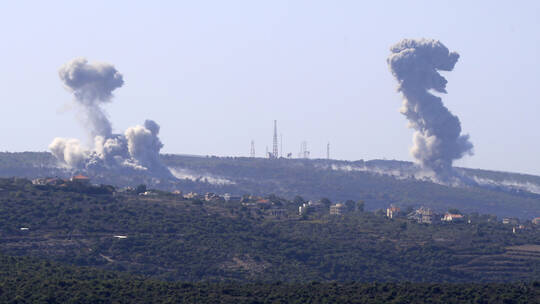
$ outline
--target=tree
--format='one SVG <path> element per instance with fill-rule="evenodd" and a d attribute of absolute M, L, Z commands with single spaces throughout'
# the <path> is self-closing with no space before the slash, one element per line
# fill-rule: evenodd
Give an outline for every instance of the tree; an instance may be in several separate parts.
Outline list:
<path fill-rule="evenodd" d="M 458 209 L 452 208 L 453 209 L 449 209 L 448 212 L 448 213 L 453 214 L 461 214 L 461 213 Z"/>
<path fill-rule="evenodd" d="M 347 200 L 344 204 L 346 208 L 347 212 L 354 212 L 356 209 L 356 202 L 355 202 L 352 200 Z"/>
<path fill-rule="evenodd" d="M 301 204 L 305 203 L 305 201 L 301 196 L 297 195 L 298 196 L 295 196 L 293 200 L 294 204 L 299 205 L 303 205 Z"/>
<path fill-rule="evenodd" d="M 320 201 L 325 207 L 330 208 L 330 207 L 332 204 L 332 202 L 327 198 L 322 198 Z"/>
<path fill-rule="evenodd" d="M 146 192 L 147 188 L 146 186 L 147 185 L 142 184 L 138 185 L 135 189 L 135 193 L 138 194 Z"/>
<path fill-rule="evenodd" d="M 359 200 L 356 204 L 356 207 L 359 212 L 363 212 L 364 210 L 364 205 L 365 205 L 363 200 Z"/>

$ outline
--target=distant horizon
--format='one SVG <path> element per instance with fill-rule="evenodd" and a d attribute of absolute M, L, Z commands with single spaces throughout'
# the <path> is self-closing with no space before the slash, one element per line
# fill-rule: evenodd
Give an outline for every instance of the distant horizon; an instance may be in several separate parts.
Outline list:
<path fill-rule="evenodd" d="M 323 158 L 303 158 L 293 157 L 289 158 L 285 157 L 280 157 L 277 159 L 304 160 L 324 160 L 346 162 L 350 162 L 363 161 L 365 162 L 382 160 L 380 161 L 395 161 L 408 163 L 412 164 L 417 165 L 414 161 L 408 160 L 393 159 L 383 158 L 361 159 L 341 159 L 329 158 L 331 159 Z M 243 156 L 241 155 L 226 155 L 204 154 L 191 154 L 179 153 L 161 152 L 160 155 L 174 155 L 192 157 L 197 157 L 204 158 L 208 157 L 231 158 L 253 158 L 248 155 Z M 536 176 L 540 177 L 540 174 L 528 173 L 527 172 L 509 171 L 485 168 L 480 168 L 461 166 L 454 166 L 454 168 L 463 169 L 481 170 L 486 171 L 496 172 L 517 174 L 524 175 Z M 51 154 L 51 152 L 46 150 L 41 151 L 1 151 L 7 153 L 47 153 Z M 256 156 L 255 159 L 271 159 L 267 157 L 262 157 Z"/>

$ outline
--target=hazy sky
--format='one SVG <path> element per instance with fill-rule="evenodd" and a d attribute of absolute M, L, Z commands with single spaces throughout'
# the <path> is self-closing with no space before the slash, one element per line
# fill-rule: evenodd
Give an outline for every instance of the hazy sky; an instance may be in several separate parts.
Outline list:
<path fill-rule="evenodd" d="M 274 118 L 283 137 L 284 152 L 299 153 L 301 141 L 306 140 L 313 158 L 326 157 L 326 143 L 331 142 L 331 158 L 352 160 L 377 158 L 412 160 L 409 152 L 413 132 L 400 112 L 401 97 L 395 90 L 397 84 L 386 65 L 390 46 L 404 38 L 436 38 L 461 56 L 453 72 L 446 73 L 448 94 L 443 96 L 443 103 L 461 119 L 463 131 L 470 134 L 476 154 L 456 163 L 462 166 L 540 174 L 540 107 L 539 103 L 540 73 L 540 1 L 372 1 L 370 5 L 363 1 L 272 1 L 88 1 L 85 6 L 79 1 L 5 1 L 0 4 L 1 70 L 0 151 L 44 151 L 55 136 L 74 137 L 88 142 L 88 135 L 77 119 L 70 93 L 63 88 L 58 76 L 58 67 L 73 58 L 83 56 L 89 60 L 112 63 L 124 75 L 125 85 L 116 91 L 114 101 L 105 106 L 116 133 L 150 118 L 160 123 L 164 152 L 201 155 L 248 156 L 253 138 L 258 156 L 263 156 L 266 146 L 271 149 Z"/>

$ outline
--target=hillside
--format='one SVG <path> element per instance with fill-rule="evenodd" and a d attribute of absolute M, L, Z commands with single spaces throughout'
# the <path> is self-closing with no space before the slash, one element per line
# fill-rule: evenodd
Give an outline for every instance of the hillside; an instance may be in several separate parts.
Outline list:
<path fill-rule="evenodd" d="M 329 160 L 239 158 L 225 157 L 205 157 L 174 155 L 162 155 L 162 160 L 173 172 L 177 176 L 177 180 L 157 180 L 144 175 L 126 176 L 112 172 L 91 176 L 94 182 L 122 186 L 134 186 L 142 183 L 163 190 L 180 190 L 184 191 L 230 193 L 238 195 L 247 194 L 267 195 L 271 193 L 291 199 L 298 194 L 306 199 L 318 199 L 326 197 L 334 201 L 343 201 L 348 199 L 365 201 L 367 210 L 375 210 L 392 204 L 405 208 L 409 206 L 429 206 L 440 213 L 454 207 L 467 212 L 493 214 L 501 217 L 510 216 L 529 219 L 540 215 L 540 195 L 533 193 L 536 187 L 540 188 L 540 177 L 529 175 L 473 169 L 459 169 L 471 177 L 487 184 L 483 186 L 450 187 L 411 177 L 413 165 L 407 162 L 379 160 L 354 162 Z M 76 173 L 88 173 L 70 171 L 56 167 L 54 158 L 48 153 L 0 153 L 0 177 L 18 176 L 32 178 L 40 176 L 56 176 L 67 177 Z"/>
<path fill-rule="evenodd" d="M 293 284 L 276 283 L 266 284 L 212 283 L 167 282 L 145 279 L 141 277 L 119 273 L 100 271 L 86 267 L 65 266 L 36 259 L 9 257 L 0 255 L 0 302 L 7 303 L 27 302 L 32 303 L 255 303 L 414 303 L 423 303 L 428 297 L 432 303 L 533 303 L 540 295 L 540 283 L 511 283 L 469 284 L 403 283 L 330 283 L 309 282 Z"/>
<path fill-rule="evenodd" d="M 322 281 L 392 282 L 401 281 L 430 282 L 500 282 L 537 279 L 540 275 L 540 229 L 530 225 L 514 234 L 510 226 L 493 220 L 492 216 L 470 215 L 471 224 L 428 225 L 413 223 L 404 218 L 390 219 L 376 213 L 358 211 L 344 216 L 329 216 L 327 211 L 317 212 L 301 217 L 295 216 L 299 204 L 273 196 L 268 198 L 272 206 L 250 206 L 235 202 L 187 200 L 177 195 L 166 193 L 144 196 L 134 194 L 111 192 L 111 187 L 87 187 L 72 185 L 62 187 L 34 186 L 26 179 L 0 179 L 0 252 L 11 255 L 31 255 L 81 266 L 91 266 L 145 275 L 160 279 L 190 281 L 260 281 L 264 282 L 285 281 L 291 282 Z M 287 214 L 282 217 L 271 216 L 269 208 L 283 208 Z"/>

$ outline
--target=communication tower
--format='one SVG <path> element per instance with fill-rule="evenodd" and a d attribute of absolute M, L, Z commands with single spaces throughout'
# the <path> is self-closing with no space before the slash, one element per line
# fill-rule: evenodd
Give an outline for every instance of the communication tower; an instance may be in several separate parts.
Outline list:
<path fill-rule="evenodd" d="M 277 158 L 279 157 L 278 146 L 277 126 L 277 120 L 274 120 L 274 128 L 273 143 L 272 158 Z"/>
<path fill-rule="evenodd" d="M 303 141 L 301 144 L 300 149 L 299 156 L 297 157 L 301 158 L 305 158 L 305 159 L 309 158 L 310 152 L 307 148 L 307 141 Z"/>

